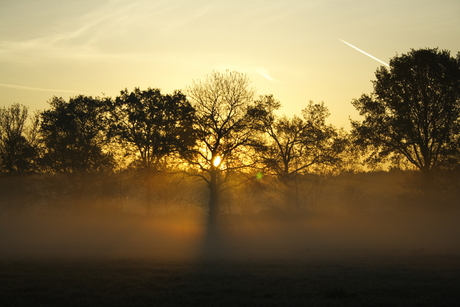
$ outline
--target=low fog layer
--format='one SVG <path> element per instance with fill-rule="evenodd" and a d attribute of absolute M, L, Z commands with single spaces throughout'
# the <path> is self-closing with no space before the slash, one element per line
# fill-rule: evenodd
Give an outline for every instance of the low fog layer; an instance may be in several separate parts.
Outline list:
<path fill-rule="evenodd" d="M 220 226 L 221 230 L 219 249 L 219 256 L 226 258 L 249 258 L 256 257 L 267 258 L 294 257 L 298 258 L 321 257 L 335 257 L 343 255 L 366 253 L 416 254 L 427 253 L 455 253 L 460 251 L 460 228 L 458 224 L 460 214 L 444 213 L 394 213 L 354 213 L 316 214 L 309 216 L 275 216 L 271 215 L 241 216 L 236 215 L 228 219 L 227 223 Z M 0 223 L 0 256 L 5 257 L 67 257 L 78 256 L 177 258 L 184 259 L 200 257 L 205 227 L 204 218 L 176 216 L 149 218 L 138 216 L 109 216 L 17 215 L 2 215 Z"/>
<path fill-rule="evenodd" d="M 313 186 L 298 192 L 298 199 L 302 206 L 287 208 L 283 200 L 283 193 L 275 187 L 243 186 L 222 195 L 222 212 L 217 243 L 213 247 L 219 257 L 240 259 L 261 258 L 285 258 L 334 257 L 367 253 L 404 254 L 460 253 L 460 212 L 457 201 L 458 192 L 455 188 L 448 189 L 434 188 L 429 191 L 412 186 L 405 173 L 381 173 L 377 174 L 350 175 L 331 178 L 317 194 Z M 103 198 L 85 196 L 72 202 L 54 197 L 52 201 L 47 202 L 44 196 L 39 204 L 32 199 L 27 207 L 22 194 L 3 199 L 0 218 L 0 257 L 142 257 L 175 259 L 195 259 L 202 258 L 207 230 L 206 216 L 207 186 L 183 179 L 181 184 L 168 183 L 165 179 L 158 178 L 154 182 L 157 188 L 144 193 L 142 189 L 128 189 L 129 180 L 124 181 L 127 189 L 116 190 L 111 185 Z"/>

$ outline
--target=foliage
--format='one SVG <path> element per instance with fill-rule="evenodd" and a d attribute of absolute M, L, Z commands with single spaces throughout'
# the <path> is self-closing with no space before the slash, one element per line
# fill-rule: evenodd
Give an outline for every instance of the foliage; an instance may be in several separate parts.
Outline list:
<path fill-rule="evenodd" d="M 142 168 L 156 170 L 166 168 L 165 159 L 175 153 L 181 152 L 194 144 L 192 125 L 194 111 L 184 94 L 177 90 L 172 94 L 162 95 L 159 89 L 152 89 L 142 90 L 135 88 L 133 92 L 129 92 L 125 89 L 111 104 L 110 112 L 111 116 L 111 135 L 116 137 L 123 143 L 134 147 L 138 154 L 137 164 Z"/>
<path fill-rule="evenodd" d="M 29 130 L 27 129 L 26 122 L 29 118 L 28 109 L 24 106 L 18 104 L 14 104 L 8 107 L 0 107 L 0 171 L 3 173 L 13 174 L 31 172 L 36 170 L 36 160 L 38 156 L 38 150 L 35 140 L 35 132 L 36 116 Z"/>
<path fill-rule="evenodd" d="M 347 138 L 331 125 L 325 123 L 329 113 L 324 103 L 314 104 L 311 100 L 302 111 L 302 118 L 294 115 L 291 119 L 286 116 L 278 117 L 274 112 L 282 105 L 272 97 L 274 96 L 262 96 L 250 112 L 257 118 L 257 128 L 264 138 L 264 144 L 258 147 L 261 160 L 266 172 L 274 174 L 286 189 L 287 203 L 293 203 L 299 208 L 299 186 L 302 174 L 313 173 L 317 175 L 323 175 L 327 172 L 325 165 L 329 170 L 340 163 L 340 154 L 345 150 Z"/>
<path fill-rule="evenodd" d="M 51 108 L 42 112 L 41 116 L 42 120 L 40 130 L 45 148 L 44 154 L 42 160 L 44 166 L 52 172 L 77 173 L 88 173 L 109 170 L 113 167 L 112 158 L 110 154 L 104 152 L 103 148 L 108 143 L 107 132 L 107 124 L 106 99 L 96 98 L 80 95 L 69 99 L 68 103 L 61 98 L 53 97 L 49 102 Z"/>
<path fill-rule="evenodd" d="M 288 180 L 288 178 L 295 174 L 305 173 L 315 165 L 322 164 L 326 164 L 331 165 L 339 162 L 338 154 L 344 150 L 345 141 L 343 136 L 339 139 L 339 132 L 331 125 L 326 124 L 325 120 L 330 115 L 323 103 L 315 104 L 311 101 L 302 111 L 302 118 L 295 116 L 289 118 L 286 116 L 277 117 L 273 112 L 281 105 L 271 96 L 260 97 L 257 106 L 258 110 L 252 110 L 257 113 L 258 122 L 258 129 L 267 135 L 264 146 L 260 147 L 261 150 L 262 160 L 268 171 L 277 174 L 281 181 Z"/>
<path fill-rule="evenodd" d="M 161 203 L 169 213 L 172 198 L 182 203 L 189 196 L 191 203 L 202 202 L 207 191 L 210 226 L 216 225 L 220 214 L 234 210 L 246 212 L 279 205 L 281 199 L 286 199 L 286 208 L 313 209 L 325 203 L 326 191 L 337 193 L 327 185 L 339 178 L 339 173 L 376 169 L 386 161 L 391 161 L 390 168 L 417 168 L 435 177 L 434 169 L 453 178 L 441 184 L 458 187 L 458 167 L 460 160 L 460 53 L 457 59 L 450 57 L 449 52 L 436 49 L 415 50 L 391 60 L 389 69 L 381 67 L 377 70 L 373 92 L 352 102 L 364 117 L 362 122 L 352 120 L 352 135 L 327 123 L 329 112 L 324 103 L 309 102 L 299 116 L 278 116 L 280 102 L 270 95 L 255 98 L 255 91 L 246 75 L 236 72 L 214 72 L 201 81 L 195 81 L 186 90 L 187 96 L 180 91 L 165 95 L 158 89 L 123 91 L 114 99 L 79 95 L 68 100 L 54 96 L 49 102 L 50 108 L 29 117 L 27 108 L 17 104 L 0 109 L 0 171 L 3 175 L 0 188 L 4 196 L 0 201 L 5 205 L 16 199 L 23 203 L 72 203 L 79 206 L 99 197 L 98 205 L 117 203 L 121 209 L 126 198 L 137 204 L 145 202 L 149 213 L 153 205 Z M 341 202 L 363 200 L 360 186 L 349 185 L 343 190 Z M 18 175 L 31 172 L 48 173 L 28 180 L 16 175 L 17 180 L 11 180 L 11 174 Z M 193 175 L 203 179 L 198 187 L 186 180 L 194 180 Z M 238 203 L 252 203 L 252 208 L 232 205 Z M 183 169 L 193 176 L 185 180 Z M 185 186 L 194 188 L 194 193 L 187 192 Z M 414 191 L 414 199 L 419 200 L 419 194 Z M 22 194 L 35 195 L 25 199 Z"/>
<path fill-rule="evenodd" d="M 374 89 L 373 93 L 364 96 L 351 102 L 364 118 L 362 122 L 352 121 L 353 133 L 357 138 L 356 144 L 364 147 L 371 148 L 377 161 L 382 161 L 386 158 L 392 158 L 393 164 L 402 157 L 421 171 L 428 172 L 443 163 L 459 161 L 460 109 L 460 57 L 456 59 L 450 56 L 449 51 L 434 49 L 419 49 L 393 58 L 390 62 L 390 68 L 380 67 L 376 72 L 376 79 L 373 83 Z"/>

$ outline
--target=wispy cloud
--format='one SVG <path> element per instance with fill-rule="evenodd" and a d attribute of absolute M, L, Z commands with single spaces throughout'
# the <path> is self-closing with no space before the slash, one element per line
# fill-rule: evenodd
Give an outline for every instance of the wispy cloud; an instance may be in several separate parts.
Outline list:
<path fill-rule="evenodd" d="M 47 55 L 54 56 L 58 55 L 64 57 L 71 56 L 76 53 L 83 53 L 94 54 L 97 49 L 97 43 L 110 32 L 117 34 L 126 24 L 135 20 L 134 14 L 128 14 L 139 5 L 140 1 L 132 2 L 108 1 L 104 5 L 98 6 L 87 12 L 80 15 L 70 16 L 66 19 L 56 20 L 57 26 L 52 29 L 42 28 L 40 24 L 37 24 L 37 29 L 34 37 L 22 40 L 0 40 L 0 54 L 14 54 L 18 52 L 38 52 L 42 55 Z M 142 18 L 141 14 L 137 14 L 137 19 Z"/>
<path fill-rule="evenodd" d="M 262 76 L 268 80 L 274 82 L 279 82 L 279 81 L 271 77 L 267 69 L 266 69 L 262 67 L 257 67 L 259 68 L 255 68 L 255 72 L 259 73 Z"/>
<path fill-rule="evenodd" d="M 18 85 L 14 85 L 10 84 L 0 83 L 0 87 L 4 87 L 22 90 L 36 91 L 51 92 L 56 92 L 71 93 L 75 94 L 79 93 L 83 93 L 78 91 L 72 90 L 53 89 L 34 87 Z"/>

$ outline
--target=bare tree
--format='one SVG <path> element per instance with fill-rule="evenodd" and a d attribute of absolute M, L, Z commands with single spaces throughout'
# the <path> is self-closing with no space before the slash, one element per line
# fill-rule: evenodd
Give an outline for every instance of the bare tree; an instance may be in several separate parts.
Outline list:
<path fill-rule="evenodd" d="M 188 162 L 198 170 L 197 176 L 201 177 L 208 185 L 210 194 L 209 201 L 209 230 L 214 231 L 217 225 L 220 209 L 220 196 L 223 186 L 226 181 L 233 171 L 248 166 L 249 162 L 244 155 L 247 149 L 254 141 L 254 135 L 252 131 L 252 120 L 248 113 L 249 106 L 253 102 L 254 92 L 246 75 L 238 72 L 227 71 L 223 73 L 214 72 L 203 81 L 195 81 L 187 90 L 188 97 L 196 111 L 194 126 L 197 142 L 196 146 L 189 150 L 185 156 Z"/>
<path fill-rule="evenodd" d="M 251 112 L 258 120 L 258 129 L 265 134 L 265 145 L 261 146 L 259 154 L 267 172 L 274 174 L 284 188 L 287 209 L 293 207 L 299 210 L 300 206 L 299 185 L 301 177 L 308 173 L 318 173 L 319 166 L 338 164 L 340 153 L 345 149 L 346 137 L 331 125 L 326 124 L 325 120 L 330 115 L 324 103 L 316 104 L 311 101 L 302 111 L 302 117 L 294 116 L 290 118 L 286 116 L 278 117 L 274 112 L 282 105 L 272 97 L 274 96 L 262 96 L 258 101 L 255 107 Z"/>

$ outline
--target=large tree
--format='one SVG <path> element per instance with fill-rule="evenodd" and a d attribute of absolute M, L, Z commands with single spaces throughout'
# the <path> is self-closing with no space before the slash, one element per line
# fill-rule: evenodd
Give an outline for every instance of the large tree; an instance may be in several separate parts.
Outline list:
<path fill-rule="evenodd" d="M 209 228 L 212 232 L 217 224 L 220 209 L 220 195 L 224 184 L 232 172 L 248 165 L 248 161 L 243 156 L 254 141 L 254 135 L 252 131 L 252 120 L 248 113 L 249 106 L 253 103 L 254 92 L 246 75 L 238 72 L 214 72 L 203 81 L 195 81 L 187 90 L 188 97 L 196 111 L 194 128 L 197 139 L 197 145 L 190 150 L 186 156 L 189 163 L 199 169 L 198 175 L 208 184 L 210 193 L 209 202 Z"/>
<path fill-rule="evenodd" d="M 450 157 L 458 156 L 458 139 L 460 131 L 460 54 L 456 59 L 450 56 L 449 51 L 434 49 L 413 49 L 406 54 L 391 59 L 389 68 L 381 66 L 375 73 L 377 79 L 373 81 L 374 92 L 363 95 L 352 103 L 364 118 L 363 122 L 357 121 L 352 121 L 352 128 L 358 144 L 371 149 L 378 161 L 387 158 L 393 158 L 393 162 L 401 157 L 421 171 L 426 173 L 435 168 Z"/>
<path fill-rule="evenodd" d="M 193 145 L 194 141 L 192 125 L 194 111 L 184 94 L 177 90 L 172 94 L 162 94 L 160 90 L 149 88 L 145 91 L 135 87 L 134 91 L 130 92 L 125 88 L 113 102 L 111 109 L 112 120 L 111 129 L 111 134 L 118 137 L 122 142 L 135 148 L 137 153 L 136 166 L 146 170 L 160 170 L 166 167 L 165 159 L 173 154 Z"/>
<path fill-rule="evenodd" d="M 107 116 L 106 107 L 108 99 L 88 96 L 79 95 L 66 101 L 62 98 L 54 97 L 49 101 L 50 108 L 41 113 L 40 134 L 43 148 L 42 159 L 42 165 L 45 171 L 54 174 L 47 182 L 52 198 L 77 210 L 87 209 L 93 206 L 93 203 L 88 201 L 91 196 L 100 195 L 100 187 L 112 179 L 109 175 L 113 169 L 114 165 L 112 154 L 104 148 L 109 142 L 107 135 Z M 58 194 L 53 193 L 56 189 L 60 189 Z"/>
<path fill-rule="evenodd" d="M 46 110 L 41 113 L 41 125 L 40 130 L 44 145 L 43 163 L 50 171 L 58 173 L 87 173 L 103 171 L 112 168 L 113 162 L 111 155 L 103 149 L 108 142 L 107 133 L 106 99 L 94 98 L 90 96 L 80 95 L 72 98 L 67 102 L 62 98 L 54 97 L 49 101 L 50 109 Z"/>
<path fill-rule="evenodd" d="M 283 186 L 287 208 L 300 209 L 301 202 L 299 194 L 301 189 L 299 185 L 302 178 L 307 174 L 313 174 L 318 175 L 319 166 L 330 166 L 340 164 L 340 153 L 344 151 L 347 139 L 333 126 L 326 123 L 329 112 L 324 103 L 314 103 L 310 101 L 302 111 L 302 117 L 294 116 L 290 118 L 286 116 L 279 117 L 274 112 L 282 105 L 271 96 L 263 96 L 257 101 L 256 105 L 251 111 L 257 119 L 259 131 L 263 133 L 264 146 L 258 147 L 261 160 L 267 172 L 273 174 Z"/>
<path fill-rule="evenodd" d="M 162 94 L 160 90 L 149 88 L 145 90 L 135 89 L 130 93 L 126 88 L 112 102 L 110 110 L 111 118 L 111 134 L 126 149 L 132 148 L 134 158 L 130 166 L 136 168 L 136 177 L 138 185 L 143 188 L 147 213 L 150 214 L 155 197 L 154 190 L 162 185 L 156 176 L 158 172 L 162 172 L 170 168 L 173 160 L 179 162 L 179 154 L 184 150 L 194 144 L 193 123 L 194 110 L 188 101 L 185 95 L 178 91 L 171 94 Z"/>

